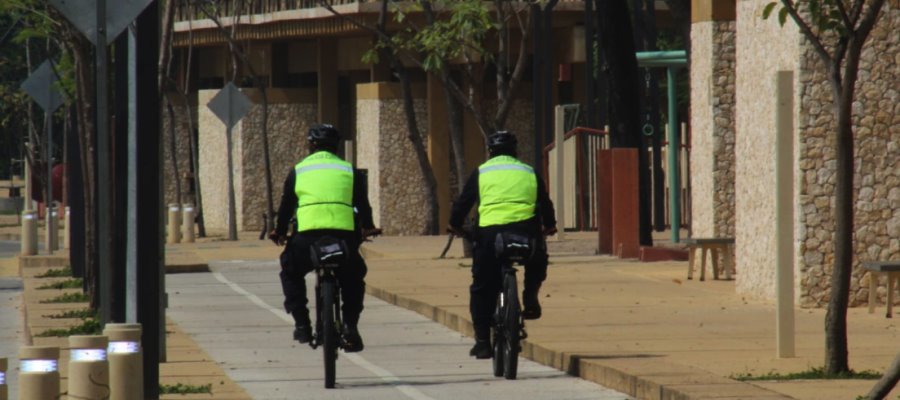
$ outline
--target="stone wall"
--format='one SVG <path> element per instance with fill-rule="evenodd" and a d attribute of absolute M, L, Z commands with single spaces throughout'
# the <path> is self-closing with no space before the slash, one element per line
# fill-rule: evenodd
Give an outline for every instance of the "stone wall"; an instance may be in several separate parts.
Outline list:
<path fill-rule="evenodd" d="M 696 237 L 734 237 L 735 197 L 734 189 L 735 169 L 734 92 L 735 88 L 735 21 L 705 21 L 692 24 L 691 35 L 691 99 L 692 155 L 691 159 L 692 199 L 692 234 Z"/>
<path fill-rule="evenodd" d="M 357 102 L 357 167 L 368 170 L 369 197 L 373 208 L 373 218 L 376 225 L 382 228 L 387 235 L 418 235 L 425 234 L 424 223 L 426 216 L 426 193 L 424 179 L 421 173 L 414 148 L 407 137 L 406 119 L 402 101 L 382 93 L 383 99 L 360 98 Z M 414 99 L 414 106 L 420 131 L 424 135 L 423 142 L 427 146 L 427 119 L 426 102 L 422 99 Z M 371 85 L 392 85 L 381 83 L 376 83 Z"/>
<path fill-rule="evenodd" d="M 238 231 L 256 231 L 262 228 L 263 221 L 262 216 L 267 208 L 265 169 L 263 150 L 261 98 L 255 90 L 244 90 L 255 103 L 249 112 L 233 129 L 233 165 Z M 317 105 L 310 102 L 289 102 L 311 98 L 308 94 L 299 91 L 271 89 L 268 122 L 268 135 L 271 169 L 273 206 L 276 212 L 279 206 L 285 177 L 294 165 L 307 155 L 309 150 L 305 139 L 307 128 L 317 120 Z M 207 229 L 214 231 L 227 231 L 227 154 L 225 150 L 225 127 L 206 106 L 200 109 L 200 175 Z M 206 104 L 218 91 L 200 91 L 199 104 Z"/>
<path fill-rule="evenodd" d="M 768 0 L 744 0 L 737 3 L 736 21 L 735 152 L 735 230 L 737 270 L 736 289 L 738 293 L 751 297 L 774 299 L 775 289 L 775 176 L 775 78 L 778 70 L 798 70 L 800 49 L 800 37 L 798 29 L 789 23 L 780 28 L 776 18 L 762 20 L 762 11 Z"/>
<path fill-rule="evenodd" d="M 802 307 L 821 307 L 828 303 L 833 265 L 835 156 L 835 130 L 830 88 L 817 55 L 791 22 L 780 28 L 775 19 L 763 20 L 760 15 L 768 0 L 738 1 L 736 88 L 736 227 L 737 289 L 739 293 L 767 299 L 774 299 L 775 243 L 774 155 L 775 151 L 775 75 L 778 70 L 794 70 L 795 166 L 795 257 L 796 295 Z M 888 1 L 863 53 L 853 110 L 855 142 L 855 198 L 854 267 L 851 283 L 851 307 L 865 304 L 868 294 L 869 274 L 858 266 L 862 261 L 900 259 L 900 94 L 900 72 L 897 68 L 900 57 L 900 11 Z M 880 298 L 886 294 L 883 280 L 877 288 Z"/>
<path fill-rule="evenodd" d="M 855 209 L 854 266 L 851 282 L 851 307 L 867 303 L 869 274 L 859 266 L 864 261 L 886 261 L 900 258 L 900 85 L 900 69 L 900 10 L 896 3 L 886 2 L 880 20 L 874 28 L 863 52 L 853 108 L 853 124 L 855 143 L 854 205 Z M 831 91 L 818 56 L 811 48 L 807 48 L 800 59 L 802 64 L 800 95 L 803 100 L 797 125 L 802 134 L 799 145 L 800 190 L 797 216 L 802 227 L 799 231 L 800 281 L 800 304 L 809 308 L 826 306 L 830 296 L 830 278 L 833 268 L 833 257 L 835 158 L 835 123 L 831 103 Z M 877 290 L 882 302 L 886 292 L 886 285 L 883 279 Z"/>

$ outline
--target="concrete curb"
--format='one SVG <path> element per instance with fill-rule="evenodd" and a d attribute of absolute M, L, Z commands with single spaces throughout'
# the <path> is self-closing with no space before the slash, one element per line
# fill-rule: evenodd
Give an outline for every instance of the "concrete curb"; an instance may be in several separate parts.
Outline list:
<path fill-rule="evenodd" d="M 528 359 L 566 372 L 571 375 L 587 380 L 640 399 L 655 400 L 696 400 L 723 397 L 759 400 L 789 400 L 794 398 L 754 385 L 718 376 L 696 368 L 670 363 L 655 357 L 646 357 L 639 355 L 620 355 L 616 356 L 565 354 L 526 340 L 522 342 L 521 356 Z M 391 304 L 416 312 L 455 331 L 471 337 L 475 334 L 468 315 L 463 315 L 367 284 L 366 293 Z M 376 252 L 367 251 L 367 256 L 379 257 Z"/>

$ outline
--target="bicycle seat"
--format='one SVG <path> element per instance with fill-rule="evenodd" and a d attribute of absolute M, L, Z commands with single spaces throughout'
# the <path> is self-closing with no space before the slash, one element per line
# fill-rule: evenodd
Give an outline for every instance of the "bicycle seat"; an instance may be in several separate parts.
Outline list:
<path fill-rule="evenodd" d="M 534 239 L 530 236 L 524 233 L 512 231 L 505 231 L 497 234 L 495 241 L 495 254 L 498 259 L 504 259 L 523 264 L 532 258 L 535 246 Z"/>
<path fill-rule="evenodd" d="M 326 236 L 319 239 L 312 244 L 310 248 L 311 259 L 312 263 L 315 268 L 339 268 L 348 258 L 347 244 L 344 241 L 330 236 Z"/>

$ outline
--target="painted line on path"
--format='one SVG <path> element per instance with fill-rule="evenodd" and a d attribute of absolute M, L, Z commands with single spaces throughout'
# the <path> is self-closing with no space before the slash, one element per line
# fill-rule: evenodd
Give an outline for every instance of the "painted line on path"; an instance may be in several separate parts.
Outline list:
<path fill-rule="evenodd" d="M 399 391 L 411 399 L 416 400 L 435 400 L 412 386 L 403 384 L 399 384 L 400 380 L 398 377 L 387 370 L 372 363 L 356 353 L 344 353 L 343 355 L 349 360 L 358 366 L 370 372 L 385 382 L 390 384 Z M 234 291 L 244 296 L 261 308 L 269 311 L 286 322 L 293 325 L 293 318 L 283 310 L 273 307 L 252 293 L 246 290 L 239 285 L 229 280 L 218 272 L 214 272 L 213 276 L 219 281 L 230 287 Z"/>

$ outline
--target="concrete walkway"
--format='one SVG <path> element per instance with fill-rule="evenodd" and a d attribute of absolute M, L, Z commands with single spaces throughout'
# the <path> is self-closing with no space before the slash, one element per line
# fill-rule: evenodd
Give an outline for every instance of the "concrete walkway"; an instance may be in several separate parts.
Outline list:
<path fill-rule="evenodd" d="M 776 359 L 774 304 L 736 295 L 733 281 L 686 281 L 686 262 L 641 263 L 591 254 L 592 234 L 570 234 L 566 242 L 550 243 L 552 265 L 542 292 L 543 319 L 527 323 L 528 334 L 523 356 L 642 399 L 853 399 L 868 392 L 874 380 L 812 380 L 739 382 L 730 378 L 740 375 L 797 372 L 824 365 L 824 310 L 797 310 L 797 358 Z M 447 259 L 436 259 L 446 243 L 446 237 L 380 237 L 363 246 L 369 267 L 367 292 L 383 300 L 417 312 L 464 334 L 472 335 L 467 303 L 471 260 L 461 258 L 461 247 L 456 240 Z M 894 320 L 884 318 L 882 311 L 870 315 L 865 308 L 848 310 L 850 359 L 852 369 L 884 371 L 900 348 L 900 329 Z M 237 242 L 208 240 L 202 243 L 167 246 L 167 263 L 200 270 L 212 260 L 271 260 L 277 257 L 280 249 L 247 233 Z M 900 389 L 895 389 L 888 399 L 898 399 Z"/>

